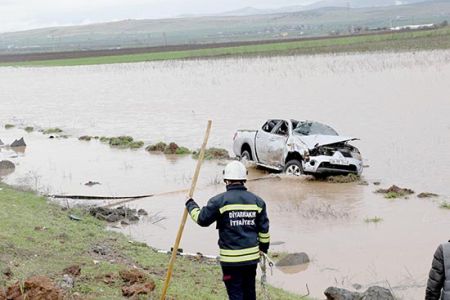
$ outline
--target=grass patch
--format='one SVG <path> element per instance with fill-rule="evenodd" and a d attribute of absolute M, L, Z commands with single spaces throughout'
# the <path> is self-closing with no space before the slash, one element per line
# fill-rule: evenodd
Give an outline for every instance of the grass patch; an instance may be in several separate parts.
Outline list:
<path fill-rule="evenodd" d="M 49 203 L 43 198 L 28 192 L 18 192 L 7 186 L 0 184 L 0 232 L 0 271 L 9 266 L 14 276 L 8 278 L 0 272 L 0 287 L 6 287 L 17 281 L 21 281 L 33 275 L 45 275 L 57 282 L 62 279 L 62 269 L 75 264 L 81 266 L 81 274 L 76 280 L 75 288 L 69 292 L 68 299 L 72 299 L 70 294 L 79 293 L 83 299 L 123 299 L 121 292 L 122 282 L 116 281 L 108 284 L 103 279 L 109 274 L 118 275 L 119 271 L 136 266 L 155 280 L 156 289 L 152 296 L 157 300 L 164 281 L 169 256 L 157 252 L 141 243 L 130 243 L 128 238 L 124 235 L 106 230 L 105 223 L 80 210 L 63 211 L 60 207 Z M 226 293 L 221 278 L 220 267 L 181 257 L 177 260 L 168 297 L 176 299 L 226 299 Z M 270 288 L 271 299 L 300 299 L 297 296 L 278 289 Z M 108 250 L 106 255 L 96 254 L 92 249 L 99 245 Z M 68 214 L 75 214 L 81 217 L 82 221 L 73 221 L 69 219 Z"/>
<path fill-rule="evenodd" d="M 230 156 L 227 150 L 222 148 L 217 148 L 214 147 L 206 149 L 204 159 L 208 160 L 217 159 L 230 159 Z M 192 156 L 193 156 L 194 159 L 198 159 L 200 154 L 199 151 L 195 151 Z"/>
<path fill-rule="evenodd" d="M 161 152 L 165 154 L 174 155 L 182 155 L 191 154 L 192 152 L 191 150 L 186 147 L 180 146 L 177 144 L 173 142 L 167 144 L 163 142 L 158 142 L 158 143 L 151 145 L 150 145 L 146 147 L 146 151 L 153 152 Z"/>
<path fill-rule="evenodd" d="M 120 148 L 127 149 L 125 148 L 132 149 L 136 149 L 141 148 L 145 145 L 143 141 L 136 141 L 130 136 L 107 137 L 102 136 L 104 137 L 100 137 L 101 142 L 109 144 L 111 147 Z"/>
<path fill-rule="evenodd" d="M 30 133 L 34 131 L 34 127 L 30 126 L 28 126 L 23 129 L 28 133 Z"/>
<path fill-rule="evenodd" d="M 91 136 L 83 135 L 85 136 L 80 136 L 78 139 L 78 140 L 83 141 L 89 141 L 93 138 Z"/>
<path fill-rule="evenodd" d="M 5 124 L 4 127 L 6 129 L 10 129 L 15 127 L 15 125 L 13 124 Z"/>
<path fill-rule="evenodd" d="M 167 146 L 167 144 L 163 142 L 158 142 L 158 143 L 147 146 L 145 150 L 149 152 L 164 152 L 164 150 Z"/>
<path fill-rule="evenodd" d="M 374 192 L 384 194 L 384 197 L 387 199 L 406 198 L 408 195 L 414 194 L 414 191 L 410 189 L 406 188 L 402 188 L 395 185 L 393 185 L 387 189 L 378 189 Z"/>
<path fill-rule="evenodd" d="M 384 220 L 380 217 L 377 216 L 373 217 L 364 219 L 364 222 L 367 223 L 378 223 Z"/>
<path fill-rule="evenodd" d="M 43 130 L 43 134 L 58 134 L 63 132 L 63 130 L 57 127 L 53 128 L 50 128 Z"/>
<path fill-rule="evenodd" d="M 321 39 L 311 39 L 274 43 L 199 49 L 192 50 L 170 51 L 157 52 L 134 54 L 76 58 L 18 62 L 13 62 L 1 63 L 0 66 L 65 66 L 120 63 L 127 63 L 149 61 L 218 57 L 231 56 L 250 56 L 299 55 L 307 55 L 325 53 L 359 52 L 382 51 L 403 51 L 445 49 L 450 49 L 450 26 L 437 29 L 416 31 L 385 33 L 339 37 L 333 37 Z"/>
<path fill-rule="evenodd" d="M 450 202 L 444 201 L 442 203 L 441 201 L 440 208 L 446 209 L 450 209 Z"/>

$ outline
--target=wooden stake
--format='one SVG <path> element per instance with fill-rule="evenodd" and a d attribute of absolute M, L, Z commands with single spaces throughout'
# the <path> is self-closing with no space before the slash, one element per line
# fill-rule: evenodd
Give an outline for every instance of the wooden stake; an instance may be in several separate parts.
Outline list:
<path fill-rule="evenodd" d="M 184 228 L 187 219 L 188 213 L 187 209 L 185 207 L 183 214 L 180 226 L 179 227 L 174 246 L 173 245 L 172 254 L 169 263 L 166 277 L 161 295 L 161 300 L 165 300 L 166 295 L 170 282 L 171 277 L 179 246 Z M 205 152 L 211 128 L 212 122 L 210 119 L 208 122 L 206 131 L 203 143 L 200 151 L 199 156 L 189 192 L 188 197 L 192 198 L 194 193 L 197 182 L 199 175 L 201 166 L 204 159 Z"/>

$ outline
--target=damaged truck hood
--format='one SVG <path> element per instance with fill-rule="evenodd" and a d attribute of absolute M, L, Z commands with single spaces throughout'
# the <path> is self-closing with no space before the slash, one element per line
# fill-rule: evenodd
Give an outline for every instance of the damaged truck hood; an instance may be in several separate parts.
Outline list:
<path fill-rule="evenodd" d="M 359 138 L 342 136 L 326 135 L 310 135 L 308 136 L 294 136 L 298 139 L 308 147 L 308 149 L 313 149 L 317 147 L 339 143 L 356 140 Z"/>

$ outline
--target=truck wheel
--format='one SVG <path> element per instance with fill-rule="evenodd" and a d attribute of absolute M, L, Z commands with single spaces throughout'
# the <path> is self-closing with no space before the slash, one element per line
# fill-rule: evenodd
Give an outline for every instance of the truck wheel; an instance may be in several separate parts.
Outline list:
<path fill-rule="evenodd" d="M 243 162 L 251 161 L 251 155 L 248 150 L 244 150 L 245 151 L 242 151 L 241 155 L 241 159 L 239 159 Z"/>
<path fill-rule="evenodd" d="M 284 168 L 284 172 L 288 175 L 290 175 L 299 176 L 303 174 L 303 167 L 301 161 L 294 159 L 289 161 L 288 161 Z"/>

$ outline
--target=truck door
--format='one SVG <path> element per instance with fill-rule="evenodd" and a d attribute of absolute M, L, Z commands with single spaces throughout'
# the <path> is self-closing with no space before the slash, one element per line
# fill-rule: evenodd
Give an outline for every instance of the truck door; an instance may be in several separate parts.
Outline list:
<path fill-rule="evenodd" d="M 279 167 L 283 166 L 284 162 L 284 154 L 286 146 L 287 141 L 289 136 L 289 124 L 285 121 L 280 121 L 272 131 L 269 138 L 267 146 L 267 150 L 266 150 L 268 154 L 267 159 L 269 166 Z"/>
<path fill-rule="evenodd" d="M 268 149 L 267 147 L 270 139 L 272 135 L 271 133 L 272 131 L 277 125 L 280 121 L 281 120 L 269 120 L 262 126 L 261 130 L 258 130 L 256 134 L 255 141 L 255 145 L 256 153 L 258 160 L 258 162 L 264 164 L 268 164 Z"/>

